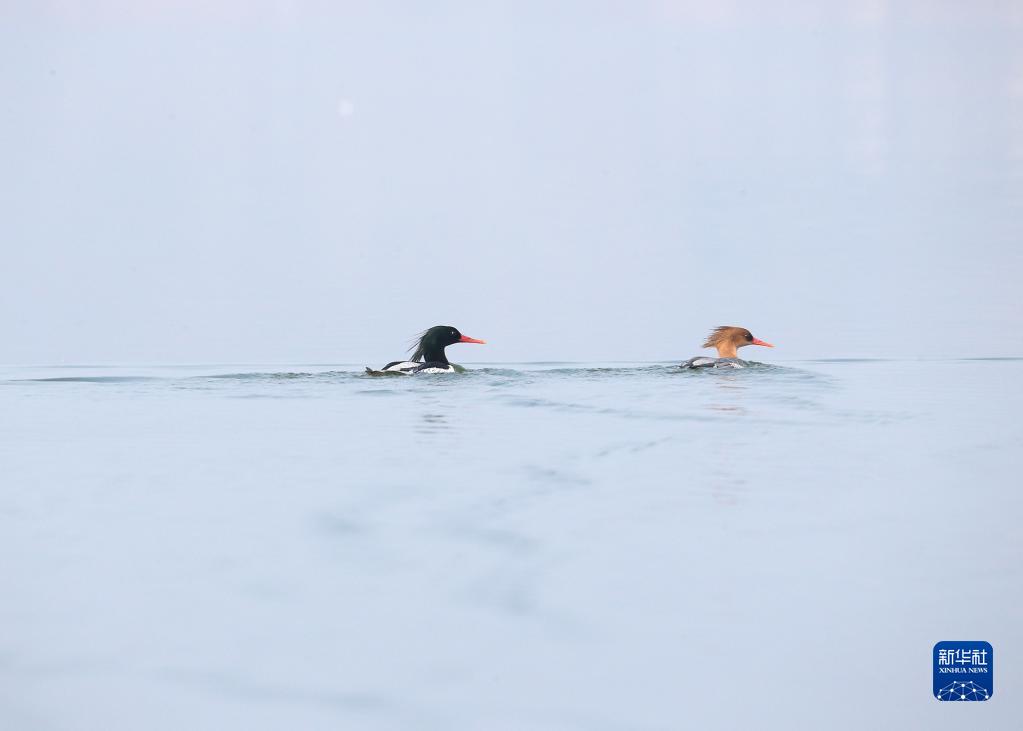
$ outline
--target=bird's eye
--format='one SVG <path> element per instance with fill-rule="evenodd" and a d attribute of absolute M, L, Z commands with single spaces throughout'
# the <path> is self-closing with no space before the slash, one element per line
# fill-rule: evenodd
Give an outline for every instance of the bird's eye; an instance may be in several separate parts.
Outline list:
<path fill-rule="evenodd" d="M 745 338 L 747 341 L 751 341 L 753 340 L 753 336 L 751 334 L 747 334 L 746 333 Z"/>

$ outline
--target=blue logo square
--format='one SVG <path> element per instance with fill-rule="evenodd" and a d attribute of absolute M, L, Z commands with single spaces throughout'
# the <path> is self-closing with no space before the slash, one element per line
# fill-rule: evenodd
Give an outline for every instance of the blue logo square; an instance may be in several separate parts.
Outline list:
<path fill-rule="evenodd" d="M 933 692 L 938 701 L 987 701 L 993 694 L 993 647 L 986 641 L 941 641 L 933 646 Z"/>

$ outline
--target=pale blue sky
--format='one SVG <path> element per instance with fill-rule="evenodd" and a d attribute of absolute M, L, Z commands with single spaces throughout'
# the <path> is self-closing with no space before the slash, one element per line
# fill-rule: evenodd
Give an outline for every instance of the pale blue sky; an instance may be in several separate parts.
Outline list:
<path fill-rule="evenodd" d="M 781 11 L 778 3 L 523 3 L 5 2 L 0 10 L 0 362 L 351 362 L 375 364 L 398 358 L 412 333 L 434 324 L 452 324 L 491 345 L 451 351 L 458 360 L 682 359 L 697 354 L 705 331 L 718 324 L 741 324 L 780 346 L 763 357 L 1023 355 L 1019 285 L 1023 267 L 1023 13 L 1018 3 L 795 3 Z"/>

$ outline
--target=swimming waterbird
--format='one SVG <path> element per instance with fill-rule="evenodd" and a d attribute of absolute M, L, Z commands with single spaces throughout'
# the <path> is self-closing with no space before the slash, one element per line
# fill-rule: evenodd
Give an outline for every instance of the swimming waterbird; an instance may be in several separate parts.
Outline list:
<path fill-rule="evenodd" d="M 485 344 L 485 341 L 462 335 L 455 327 L 439 325 L 430 328 L 422 333 L 411 349 L 412 355 L 410 360 L 390 362 L 378 371 L 366 367 L 367 374 L 380 375 L 387 373 L 393 373 L 409 375 L 459 372 L 462 367 L 449 363 L 444 350 L 449 345 L 460 343 L 470 343 Z"/>
<path fill-rule="evenodd" d="M 748 329 L 736 326 L 719 326 L 710 333 L 702 347 L 716 349 L 718 357 L 714 358 L 703 356 L 694 357 L 680 364 L 682 369 L 704 368 L 708 367 L 719 368 L 741 368 L 745 366 L 745 362 L 738 358 L 737 352 L 739 348 L 749 345 L 756 345 L 773 348 L 774 346 L 753 336 Z"/>

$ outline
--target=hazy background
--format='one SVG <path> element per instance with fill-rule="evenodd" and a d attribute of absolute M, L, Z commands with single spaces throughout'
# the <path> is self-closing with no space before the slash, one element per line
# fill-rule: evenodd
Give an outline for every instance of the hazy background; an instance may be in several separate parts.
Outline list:
<path fill-rule="evenodd" d="M 456 351 L 460 360 L 662 359 L 690 357 L 711 325 L 734 322 L 781 346 L 770 357 L 1020 355 L 1023 351 L 1018 283 L 1023 269 L 1023 6 L 1013 2 L 658 3 L 11 2 L 0 4 L 0 359 L 4 363 L 179 362 L 383 362 L 398 357 L 411 334 L 434 323 L 452 324 L 492 345 Z"/>

